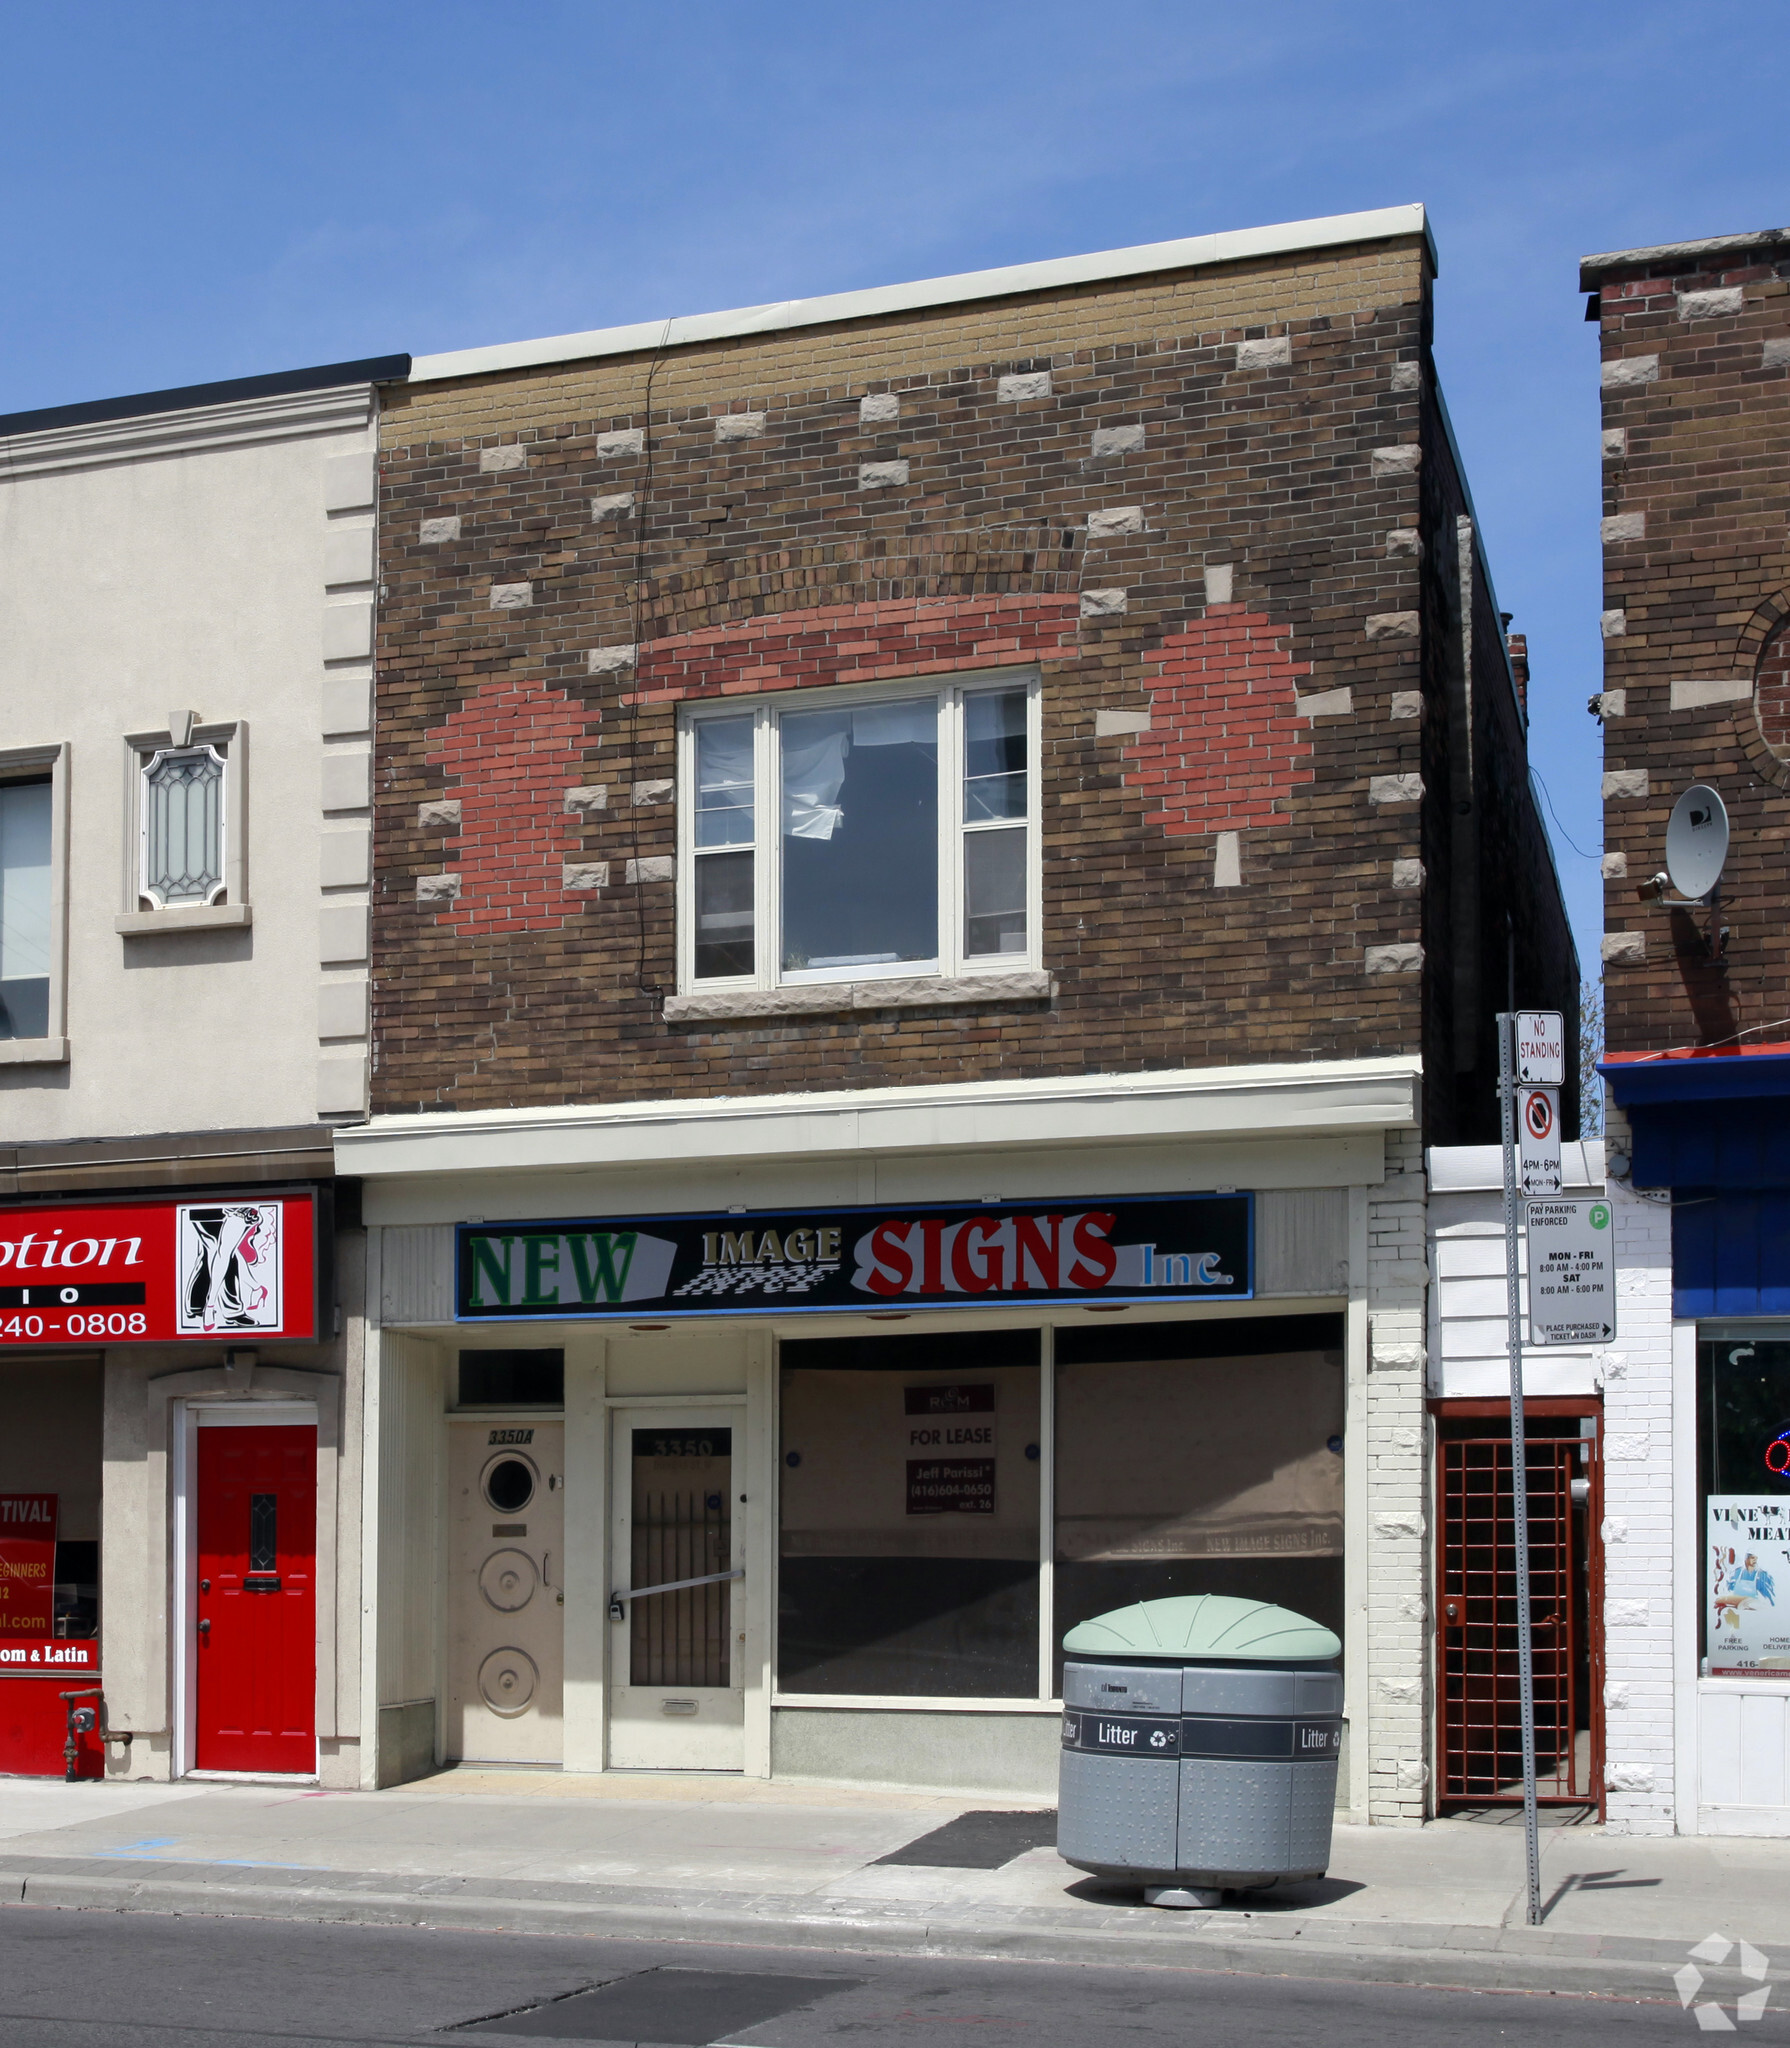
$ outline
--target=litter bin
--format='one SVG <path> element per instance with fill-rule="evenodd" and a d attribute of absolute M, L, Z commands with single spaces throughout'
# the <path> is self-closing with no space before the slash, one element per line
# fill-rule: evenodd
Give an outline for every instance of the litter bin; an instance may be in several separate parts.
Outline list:
<path fill-rule="evenodd" d="M 1147 1600 L 1083 1623 L 1066 1635 L 1057 1849 L 1067 1862 L 1104 1879 L 1140 1886 L 1148 1902 L 1167 1906 L 1216 1905 L 1225 1890 L 1250 1890 L 1322 1876 L 1328 1864 L 1341 1733 L 1340 1641 L 1330 1630 L 1275 1605 L 1216 1595 Z"/>

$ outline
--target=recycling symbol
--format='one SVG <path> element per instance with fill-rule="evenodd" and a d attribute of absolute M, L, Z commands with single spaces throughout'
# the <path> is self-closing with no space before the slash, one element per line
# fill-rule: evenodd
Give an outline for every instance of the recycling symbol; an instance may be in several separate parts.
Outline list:
<path fill-rule="evenodd" d="M 1150 1746 L 1160 1749 L 1166 1747 L 1168 1743 L 1168 1738 L 1165 1732 L 1160 1729 L 1152 1732 L 1149 1739 Z"/>
<path fill-rule="evenodd" d="M 1736 2031 L 1736 2022 L 1758 2022 L 1765 2012 L 1770 1988 L 1766 1980 L 1769 1967 L 1767 1957 L 1746 1941 L 1732 1942 L 1717 1932 L 1690 1949 L 1692 1959 L 1672 1974 L 1683 2008 L 1693 2011 L 1700 2031 Z M 1737 1951 L 1739 1972 L 1760 1987 L 1738 1996 L 1733 2019 L 1719 2002 L 1697 2000 L 1706 1980 L 1695 1961 L 1719 1968 Z"/>

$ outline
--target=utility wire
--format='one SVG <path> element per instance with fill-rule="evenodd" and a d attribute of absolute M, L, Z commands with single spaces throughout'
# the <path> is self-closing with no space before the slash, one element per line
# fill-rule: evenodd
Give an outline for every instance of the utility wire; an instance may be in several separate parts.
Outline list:
<path fill-rule="evenodd" d="M 1569 848 L 1583 859 L 1599 859 L 1602 855 L 1598 852 L 1588 853 L 1574 841 L 1560 820 L 1545 782 L 1538 771 L 1531 764 L 1529 774 L 1541 793 L 1549 815 L 1552 819 L 1556 829 Z"/>

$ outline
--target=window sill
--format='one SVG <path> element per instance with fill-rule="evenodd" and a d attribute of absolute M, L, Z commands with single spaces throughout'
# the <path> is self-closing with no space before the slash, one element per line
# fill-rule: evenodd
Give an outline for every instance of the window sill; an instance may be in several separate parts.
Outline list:
<path fill-rule="evenodd" d="M 899 1008 L 991 1005 L 1049 1000 L 1056 993 L 1053 977 L 1039 969 L 958 977 L 930 976 L 787 986 L 772 990 L 735 989 L 671 996 L 664 1002 L 663 1017 L 670 1023 L 862 1012 Z"/>
<path fill-rule="evenodd" d="M 70 1057 L 67 1037 L 44 1037 L 46 1038 L 0 1040 L 0 1065 L 10 1064 L 57 1065 L 67 1064 Z"/>
<path fill-rule="evenodd" d="M 208 929 L 245 928 L 252 924 L 252 906 L 245 904 L 223 904 L 120 914 L 115 919 L 115 930 L 125 937 Z"/>

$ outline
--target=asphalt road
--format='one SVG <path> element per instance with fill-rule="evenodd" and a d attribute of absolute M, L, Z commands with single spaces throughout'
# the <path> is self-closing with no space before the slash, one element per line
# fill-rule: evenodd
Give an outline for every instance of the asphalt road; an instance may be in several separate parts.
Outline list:
<path fill-rule="evenodd" d="M 1689 2042 L 1705 2030 L 1665 1984 L 1659 2004 L 1563 1995 L 1453 1991 L 1182 1971 L 953 1961 L 532 1936 L 404 1930 L 0 1907 L 0 2048 L 250 2048 L 250 2044 L 417 2044 L 501 2048 L 556 2041 L 739 2045 L 743 2048 L 935 2048 L 958 2043 L 1018 2048 L 1177 2048 L 1270 2043 L 1275 2048 L 1468 2048 L 1580 2042 L 1626 2048 L 1654 2041 Z M 1771 2011 L 1739 2031 L 1753 2042 L 1790 2041 L 1790 2025 L 1773 1992 Z"/>

